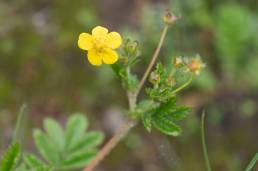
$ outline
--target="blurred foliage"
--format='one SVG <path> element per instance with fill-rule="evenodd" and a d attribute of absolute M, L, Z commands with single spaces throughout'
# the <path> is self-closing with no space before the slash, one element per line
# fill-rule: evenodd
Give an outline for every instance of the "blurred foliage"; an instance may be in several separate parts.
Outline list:
<path fill-rule="evenodd" d="M 140 65 L 135 71 L 141 73 L 152 55 L 159 37 L 159 31 L 162 26 L 161 18 L 165 9 L 170 8 L 181 17 L 169 32 L 160 58 L 169 69 L 174 57 L 181 55 L 192 56 L 197 52 L 204 57 L 207 66 L 184 95 L 186 101 L 193 105 L 194 109 L 198 114 L 202 107 L 206 109 L 209 128 L 207 134 L 211 162 L 215 170 L 222 170 L 237 171 L 244 167 L 248 158 L 257 147 L 258 140 L 254 133 L 257 128 L 257 106 L 258 96 L 257 92 L 258 82 L 257 72 L 258 64 L 258 5 L 257 0 L 190 0 L 144 1 L 133 6 L 134 2 L 100 0 L 96 1 L 86 0 L 71 1 L 67 0 L 60 1 L 56 0 L 46 1 L 13 0 L 0 2 L 0 148 L 4 149 L 5 145 L 11 138 L 10 133 L 14 120 L 16 109 L 25 101 L 29 106 L 32 124 L 27 125 L 38 124 L 39 120 L 46 114 L 61 116 L 77 109 L 89 112 L 89 117 L 98 118 L 100 113 L 116 103 L 120 105 L 125 105 L 125 99 L 121 98 L 121 88 L 109 68 L 104 66 L 97 70 L 87 64 L 76 45 L 77 36 L 81 31 L 89 32 L 93 26 L 104 23 L 111 28 L 118 27 L 125 31 L 123 35 L 138 41 L 142 49 Z M 203 170 L 203 158 L 196 157 L 200 152 L 198 133 L 198 115 L 191 114 L 182 125 L 185 131 L 180 140 L 169 139 L 170 146 L 175 152 L 174 157 L 155 163 L 160 158 L 168 155 L 167 151 L 160 154 L 152 148 L 154 143 L 163 138 L 152 134 L 153 139 L 142 132 L 142 141 L 147 141 L 142 149 L 128 157 L 130 151 L 123 149 L 117 160 L 122 157 L 138 159 L 128 164 L 149 170 L 153 169 L 144 167 L 140 163 L 154 161 L 156 167 L 152 165 L 155 171 L 160 170 Z M 124 19 L 132 18 L 130 22 L 118 21 L 115 16 L 124 16 Z M 115 170 L 115 166 L 109 166 L 111 160 L 102 166 Z M 118 8 L 118 4 L 125 4 L 124 8 Z M 107 3 L 111 3 L 108 9 L 105 9 Z M 150 158 L 154 153 L 158 158 Z M 149 161 L 144 160 L 147 155 Z M 127 7 L 132 11 L 128 13 Z M 107 116 L 101 115 L 105 120 Z M 117 23 L 114 27 L 111 23 Z M 126 165 L 125 161 L 120 163 Z"/>
<path fill-rule="evenodd" d="M 34 129 L 34 140 L 37 148 L 39 152 L 45 160 L 47 164 L 34 155 L 29 153 L 25 153 L 23 149 L 21 156 L 21 147 L 17 142 L 9 147 L 3 156 L 0 163 L 0 171 L 41 171 L 64 170 L 71 170 L 83 168 L 88 162 L 94 158 L 97 152 L 97 147 L 103 140 L 103 136 L 102 132 L 94 131 L 89 132 L 85 133 L 86 130 L 89 124 L 87 118 L 83 114 L 79 113 L 75 113 L 70 116 L 67 122 L 65 132 L 60 124 L 53 119 L 48 118 L 44 119 L 44 125 L 45 133 L 38 129 Z M 22 156 L 22 159 L 19 158 Z"/>
<path fill-rule="evenodd" d="M 81 113 L 77 113 L 70 116 L 67 122 L 65 132 L 63 129 L 55 120 L 48 118 L 44 119 L 44 125 L 45 133 L 38 129 L 34 130 L 34 140 L 37 148 L 40 153 L 47 162 L 49 166 L 55 170 L 70 170 L 82 168 L 87 165 L 88 162 L 94 158 L 97 153 L 97 149 L 96 146 L 100 144 L 103 139 L 103 135 L 101 132 L 93 131 L 85 133 L 88 126 L 88 121 Z"/>

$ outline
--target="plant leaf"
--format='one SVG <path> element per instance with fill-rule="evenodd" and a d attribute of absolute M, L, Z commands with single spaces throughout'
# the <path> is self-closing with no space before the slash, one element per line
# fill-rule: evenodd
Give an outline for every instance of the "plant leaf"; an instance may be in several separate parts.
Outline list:
<path fill-rule="evenodd" d="M 166 135 L 178 136 L 181 132 L 181 128 L 174 122 L 181 120 L 186 117 L 187 113 L 191 110 L 190 109 L 189 107 L 180 106 L 176 106 L 176 100 L 177 99 L 173 98 L 166 103 L 161 104 L 156 110 L 152 116 L 152 121 L 155 127 L 163 133 L 168 134 Z"/>
<path fill-rule="evenodd" d="M 44 133 L 40 130 L 34 130 L 34 139 L 37 147 L 39 151 L 43 158 L 47 160 L 50 166 L 58 170 L 77 169 L 84 166 L 96 155 L 97 151 L 97 147 L 103 140 L 103 133 L 96 131 L 86 132 L 86 128 L 88 127 L 88 122 L 86 117 L 81 114 L 77 113 L 69 118 L 66 125 L 66 130 L 62 132 L 62 128 L 55 120 L 47 118 L 44 122 L 44 127 L 47 133 Z M 34 169 L 37 166 L 41 166 L 43 163 L 34 156 L 30 155 L 24 159 L 27 165 Z M 51 168 L 44 166 L 37 168 L 42 169 L 46 169 L 41 171 L 46 171 Z M 64 147 L 56 147 L 59 145 Z"/>
<path fill-rule="evenodd" d="M 40 160 L 34 155 L 32 154 L 24 154 L 23 159 L 26 165 L 30 168 L 31 168 L 39 170 L 49 171 L 52 170 L 48 167 Z"/>
<path fill-rule="evenodd" d="M 63 170 L 73 169 L 77 169 L 85 166 L 88 162 L 94 158 L 97 152 L 98 151 L 90 149 L 84 151 L 80 151 L 72 155 L 68 156 L 67 157 L 62 164 L 63 165 L 59 168 Z"/>
<path fill-rule="evenodd" d="M 258 160 L 258 154 L 257 152 L 250 162 L 245 170 L 246 171 L 251 171 L 254 167 L 256 163 Z"/>
<path fill-rule="evenodd" d="M 78 151 L 82 149 L 87 149 L 94 148 L 102 142 L 104 137 L 102 133 L 97 131 L 92 131 L 87 133 L 86 133 L 82 139 L 73 147 L 75 148 L 72 148 L 72 151 Z"/>
<path fill-rule="evenodd" d="M 5 154 L 4 154 L 0 163 L 0 171 L 13 171 L 15 166 L 16 165 L 19 158 L 20 152 L 20 145 L 16 143 L 14 144 L 12 144 L 8 149 Z"/>
<path fill-rule="evenodd" d="M 166 116 L 167 117 L 170 119 L 168 120 L 179 121 L 185 118 L 187 115 L 191 110 L 191 108 L 186 106 L 177 106 L 175 109 L 170 111 L 170 113 L 167 113 Z"/>
<path fill-rule="evenodd" d="M 65 148 L 69 150 L 70 149 L 74 147 L 80 140 L 83 136 L 88 126 L 88 120 L 80 113 L 75 113 L 77 114 L 73 114 L 69 119 L 66 127 L 65 142 Z"/>
<path fill-rule="evenodd" d="M 44 129 L 45 129 L 47 134 L 49 137 L 49 138 L 54 145 L 55 147 L 58 151 L 62 151 L 64 148 L 64 133 L 60 125 L 54 120 L 50 118 L 46 118 L 44 121 Z"/>
<path fill-rule="evenodd" d="M 169 135 L 173 136 L 177 136 L 180 135 L 181 131 L 181 128 L 174 123 L 170 120 L 169 120 L 161 115 L 158 116 L 154 118 L 156 119 L 153 119 L 153 123 L 155 127 L 163 133 Z"/>
<path fill-rule="evenodd" d="M 60 159 L 58 151 L 55 147 L 53 143 L 50 141 L 49 137 L 40 130 L 39 129 L 35 129 L 37 130 L 34 130 L 34 140 L 37 148 L 40 153 L 50 164 L 55 165 L 60 161 Z"/>

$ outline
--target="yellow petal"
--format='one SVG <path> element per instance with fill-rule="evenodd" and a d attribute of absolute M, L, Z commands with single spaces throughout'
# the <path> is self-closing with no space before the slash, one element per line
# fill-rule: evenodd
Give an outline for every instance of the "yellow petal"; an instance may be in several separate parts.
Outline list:
<path fill-rule="evenodd" d="M 78 44 L 79 48 L 83 49 L 84 50 L 89 50 L 93 48 L 93 40 L 91 35 L 87 33 L 82 33 L 79 35 Z"/>
<path fill-rule="evenodd" d="M 114 49 L 118 48 L 121 44 L 122 43 L 122 39 L 119 33 L 115 32 L 112 32 L 108 34 L 107 37 L 106 42 L 105 42 L 107 46 L 113 49 Z"/>
<path fill-rule="evenodd" d="M 104 27 L 99 26 L 95 27 L 92 31 L 92 35 L 95 37 L 97 37 L 97 38 L 106 36 L 108 32 L 108 29 Z"/>
<path fill-rule="evenodd" d="M 98 55 L 100 55 L 102 59 L 105 64 L 114 64 L 118 59 L 118 54 L 113 50 L 108 48 L 106 49 L 101 53 Z"/>
<path fill-rule="evenodd" d="M 93 65 L 98 66 L 102 64 L 102 62 L 101 58 L 97 52 L 96 50 L 92 49 L 93 50 L 89 50 L 88 53 L 88 61 Z"/>

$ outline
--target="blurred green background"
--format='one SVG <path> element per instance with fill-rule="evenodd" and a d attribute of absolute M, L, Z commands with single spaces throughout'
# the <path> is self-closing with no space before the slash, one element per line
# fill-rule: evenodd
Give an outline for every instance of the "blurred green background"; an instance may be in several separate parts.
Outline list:
<path fill-rule="evenodd" d="M 94 26 L 101 25 L 113 30 L 119 31 L 124 38 L 128 37 L 139 41 L 142 51 L 142 60 L 139 67 L 134 70 L 141 75 L 151 56 L 157 44 L 162 26 L 161 18 L 165 9 L 169 9 L 182 18 L 170 29 L 159 59 L 165 62 L 172 62 L 173 57 L 179 55 L 194 55 L 198 53 L 202 56 L 207 66 L 201 74 L 187 90 L 182 94 L 180 103 L 192 106 L 194 110 L 182 124 L 183 128 L 183 134 L 177 138 L 165 136 L 157 132 L 148 133 L 141 125 L 136 128 L 122 141 L 103 162 L 98 169 L 102 171 L 106 170 L 119 171 L 194 171 L 205 170 L 201 147 L 200 130 L 200 112 L 205 109 L 207 116 L 206 128 L 208 148 L 213 169 L 217 171 L 242 171 L 258 148 L 258 42 L 258 0 L 252 0 L 93 0 L 79 0 L 75 1 L 65 0 L 0 0 L 0 154 L 5 150 L 10 140 L 20 106 L 25 102 L 28 106 L 28 112 L 22 132 L 23 145 L 26 150 L 34 151 L 34 145 L 32 141 L 32 128 L 41 127 L 43 117 L 53 117 L 63 123 L 69 114 L 79 111 L 86 113 L 90 119 L 92 128 L 103 130 L 107 140 L 123 122 L 123 110 L 127 105 L 126 96 L 119 81 L 108 66 L 95 67 L 89 64 L 86 59 L 86 54 L 77 47 L 77 39 L 80 32 L 90 32 Z"/>

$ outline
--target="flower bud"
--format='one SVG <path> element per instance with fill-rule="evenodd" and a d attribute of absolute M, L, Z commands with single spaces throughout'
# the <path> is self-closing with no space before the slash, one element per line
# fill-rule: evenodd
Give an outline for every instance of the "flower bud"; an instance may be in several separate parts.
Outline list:
<path fill-rule="evenodd" d="M 160 83 L 160 75 L 154 72 L 153 71 L 150 75 L 149 80 L 153 85 Z"/>
<path fill-rule="evenodd" d="M 173 65 L 177 68 L 179 68 L 183 66 L 183 61 L 182 57 L 175 57 L 173 61 Z"/>
<path fill-rule="evenodd" d="M 127 40 L 127 42 L 125 44 L 125 51 L 129 54 L 131 55 L 129 56 L 136 56 L 138 53 L 138 42 L 137 41 L 133 41 Z"/>
<path fill-rule="evenodd" d="M 175 23 L 175 21 L 179 18 L 177 17 L 172 13 L 170 11 L 166 10 L 166 12 L 164 16 L 163 17 L 164 24 L 165 23 L 169 25 L 171 25 Z"/>

